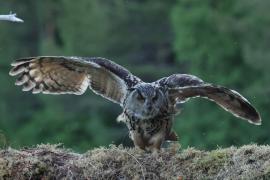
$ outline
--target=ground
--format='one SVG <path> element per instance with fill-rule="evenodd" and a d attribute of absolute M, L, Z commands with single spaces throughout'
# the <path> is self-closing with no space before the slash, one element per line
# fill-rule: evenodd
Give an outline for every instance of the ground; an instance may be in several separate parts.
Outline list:
<path fill-rule="evenodd" d="M 39 145 L 34 147 L 17 150 L 10 148 L 0 150 L 0 179 L 92 179 L 117 179 L 121 180 L 136 179 L 212 179 L 270 179 L 270 146 L 247 145 L 238 148 L 232 147 L 210 151 L 205 151 L 197 150 L 193 148 L 183 149 L 177 144 L 173 144 L 164 150 L 157 155 L 150 154 L 134 148 L 124 148 L 121 146 L 116 146 L 112 145 L 107 148 L 100 147 L 89 151 L 83 154 L 79 154 L 64 148 L 60 145 Z"/>

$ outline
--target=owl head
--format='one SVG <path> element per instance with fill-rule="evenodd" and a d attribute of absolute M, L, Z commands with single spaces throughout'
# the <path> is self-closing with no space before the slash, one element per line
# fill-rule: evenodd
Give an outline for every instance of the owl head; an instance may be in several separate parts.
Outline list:
<path fill-rule="evenodd" d="M 130 92 L 125 101 L 124 108 L 130 115 L 140 119 L 146 119 L 153 118 L 158 115 L 162 108 L 167 107 L 167 99 L 164 95 L 164 93 L 160 87 L 158 87 L 152 84 L 148 83 L 141 83 L 130 89 Z"/>

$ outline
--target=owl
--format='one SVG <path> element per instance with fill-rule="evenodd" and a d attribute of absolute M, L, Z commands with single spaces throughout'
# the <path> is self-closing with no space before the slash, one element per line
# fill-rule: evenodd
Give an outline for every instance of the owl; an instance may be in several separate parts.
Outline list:
<path fill-rule="evenodd" d="M 177 104 L 185 102 L 191 98 L 200 97 L 205 98 L 214 102 L 221 107 L 235 116 L 246 120 L 250 123 L 257 125 L 261 125 L 261 119 L 259 114 L 253 106 L 242 96 L 236 91 L 217 85 L 207 83 L 195 76 L 186 74 L 174 74 L 170 76 L 162 78 L 154 82 L 148 83 L 143 81 L 131 73 L 123 67 L 107 59 L 98 57 L 96 58 L 48 56 L 41 57 L 30 57 L 17 60 L 11 64 L 12 68 L 9 74 L 12 76 L 17 76 L 16 85 L 21 86 L 23 91 L 32 91 L 32 93 L 57 94 L 69 94 L 82 95 L 88 87 L 97 94 L 121 106 L 123 110 L 122 114 L 116 119 L 125 123 L 129 131 L 130 138 L 133 140 L 135 147 L 145 150 L 155 152 L 159 151 L 163 142 L 167 140 L 172 141 L 177 141 L 177 134 L 172 130 L 173 120 L 176 114 L 180 111 Z"/>

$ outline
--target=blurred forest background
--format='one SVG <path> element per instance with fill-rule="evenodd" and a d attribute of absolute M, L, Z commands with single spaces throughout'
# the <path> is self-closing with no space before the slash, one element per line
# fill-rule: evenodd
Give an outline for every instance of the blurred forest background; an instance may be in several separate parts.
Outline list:
<path fill-rule="evenodd" d="M 218 146 L 224 147 L 251 143 L 270 144 L 270 97 L 270 0 L 228 0 L 224 1 L 210 0 L 172 0 L 168 1 L 156 0 L 83 0 L 79 1 L 63 0 L 48 0 L 44 1 L 28 0 L 0 0 L 0 14 L 7 14 L 11 11 L 16 13 L 26 22 L 22 24 L 0 21 L 0 142 L 1 146 L 21 147 L 43 143 L 62 143 L 66 146 L 82 152 L 93 147 L 106 146 L 111 143 L 131 145 L 125 125 L 116 123 L 115 119 L 121 112 L 121 108 L 90 91 L 81 96 L 69 95 L 58 96 L 26 93 L 14 85 L 15 80 L 8 75 L 10 64 L 14 59 L 30 56 L 47 55 L 86 56 L 98 56 L 108 58 L 124 66 L 136 75 L 147 81 L 153 81 L 159 78 L 175 73 L 189 73 L 198 76 L 206 81 L 226 86 L 238 91 L 250 100 L 262 115 L 262 126 L 254 126 L 234 117 L 214 104 L 203 99 L 194 99 L 185 104 L 182 114 L 176 118 L 174 128 L 179 135 L 182 147 L 193 146 L 202 149 L 212 149 Z"/>

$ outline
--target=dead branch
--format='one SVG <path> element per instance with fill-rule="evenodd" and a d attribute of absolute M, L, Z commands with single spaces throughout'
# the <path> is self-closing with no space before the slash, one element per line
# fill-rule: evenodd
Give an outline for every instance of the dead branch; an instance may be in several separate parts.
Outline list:
<path fill-rule="evenodd" d="M 15 22 L 22 22 L 20 23 L 25 22 L 23 20 L 15 16 L 17 15 L 14 13 L 13 14 L 5 15 L 0 15 L 0 20 L 8 21 Z"/>

